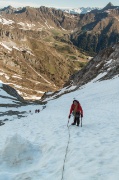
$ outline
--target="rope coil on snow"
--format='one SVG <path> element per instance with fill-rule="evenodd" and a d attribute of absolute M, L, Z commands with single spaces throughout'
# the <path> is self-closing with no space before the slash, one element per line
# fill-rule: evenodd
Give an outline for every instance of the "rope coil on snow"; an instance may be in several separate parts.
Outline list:
<path fill-rule="evenodd" d="M 66 151 L 64 159 L 63 168 L 62 172 L 62 176 L 61 180 L 62 180 L 64 179 L 63 174 L 64 176 L 64 171 L 66 159 L 68 151 L 68 148 L 70 140 L 70 130 L 69 129 L 70 125 L 69 127 L 67 123 L 69 137 L 68 140 L 67 144 Z M 69 121 L 68 122 L 69 124 Z"/>

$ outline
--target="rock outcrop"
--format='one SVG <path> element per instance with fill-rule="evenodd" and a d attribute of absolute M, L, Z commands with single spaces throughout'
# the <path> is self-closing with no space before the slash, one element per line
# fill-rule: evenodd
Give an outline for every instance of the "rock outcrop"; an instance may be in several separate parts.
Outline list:
<path fill-rule="evenodd" d="M 100 75 L 98 79 L 99 80 L 105 80 L 114 78 L 115 76 L 119 76 L 119 43 L 118 43 L 114 45 L 114 46 L 101 51 L 98 55 L 91 60 L 84 68 L 75 74 L 71 76 L 69 80 L 65 85 L 67 86 L 71 85 L 75 85 L 75 86 L 79 87 L 91 81 L 91 80 L 95 81 L 93 80 L 99 76 L 97 75 Z"/>

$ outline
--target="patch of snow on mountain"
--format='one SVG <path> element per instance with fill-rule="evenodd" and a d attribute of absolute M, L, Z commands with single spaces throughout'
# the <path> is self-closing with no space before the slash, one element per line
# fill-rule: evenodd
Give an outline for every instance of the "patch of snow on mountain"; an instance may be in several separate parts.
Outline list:
<path fill-rule="evenodd" d="M 31 52 L 31 51 L 27 51 L 27 53 L 33 56 L 36 56 L 32 53 Z"/>
<path fill-rule="evenodd" d="M 54 29 L 54 27 L 50 26 L 46 20 L 45 19 L 45 24 L 48 29 Z"/>
<path fill-rule="evenodd" d="M 95 82 L 99 80 L 107 74 L 107 72 L 102 72 L 104 73 L 101 73 L 95 78 L 91 81 L 92 83 Z"/>
<path fill-rule="evenodd" d="M 21 30 L 22 29 L 27 30 L 33 29 L 31 28 L 35 27 L 35 24 L 32 24 L 20 22 L 18 24 L 22 26 Z"/>
<path fill-rule="evenodd" d="M 2 18 L 0 15 L 0 23 L 4 25 L 10 25 L 14 23 L 14 21 L 5 19 L 6 18 Z"/>
<path fill-rule="evenodd" d="M 13 46 L 13 49 L 15 49 L 19 51 L 21 50 L 17 47 Z"/>
<path fill-rule="evenodd" d="M 111 59 L 108 61 L 107 62 L 105 65 L 108 65 L 112 63 L 113 59 Z"/>
<path fill-rule="evenodd" d="M 11 77 L 15 78 L 22 79 L 19 75 L 14 75 Z"/>
<path fill-rule="evenodd" d="M 12 51 L 12 48 L 10 48 L 6 45 L 4 43 L 0 42 L 0 46 L 1 45 L 5 48 L 10 51 Z"/>
<path fill-rule="evenodd" d="M 4 72 L 0 72 L 1 77 L 2 76 L 5 76 L 6 79 L 9 80 L 9 76 L 5 73 Z"/>

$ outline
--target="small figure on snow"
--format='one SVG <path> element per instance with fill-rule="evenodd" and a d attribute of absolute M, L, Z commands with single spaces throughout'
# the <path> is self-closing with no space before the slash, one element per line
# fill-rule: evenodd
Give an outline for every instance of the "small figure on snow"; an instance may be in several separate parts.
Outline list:
<path fill-rule="evenodd" d="M 44 109 L 46 108 L 46 105 L 45 105 L 41 108 Z"/>
<path fill-rule="evenodd" d="M 69 120 L 71 116 L 71 112 L 74 116 L 74 123 L 73 121 L 72 125 L 76 125 L 76 122 L 78 127 L 80 123 L 80 116 L 83 117 L 83 110 L 79 102 L 80 101 L 74 100 L 72 105 L 71 106 L 69 116 Z"/>
<path fill-rule="evenodd" d="M 40 109 L 36 109 L 35 112 L 36 113 L 40 113 Z"/>

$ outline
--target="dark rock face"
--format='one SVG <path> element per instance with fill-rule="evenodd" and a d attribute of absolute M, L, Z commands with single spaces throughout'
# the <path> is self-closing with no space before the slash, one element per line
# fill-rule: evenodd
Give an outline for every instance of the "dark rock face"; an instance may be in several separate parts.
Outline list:
<path fill-rule="evenodd" d="M 119 7 L 110 5 L 112 4 L 108 4 L 104 9 L 100 10 L 92 11 L 89 13 L 85 15 L 80 15 L 79 26 L 80 27 L 71 34 L 71 39 L 70 39 L 73 43 L 75 45 L 82 49 L 87 51 L 93 54 L 93 53 L 97 53 L 101 50 L 110 46 L 118 42 L 119 40 Z"/>
<path fill-rule="evenodd" d="M 95 78 L 100 74 L 105 73 L 104 76 L 99 80 L 104 80 L 113 78 L 114 76 L 119 75 L 119 43 L 115 45 L 114 46 L 101 51 L 98 55 L 94 58 L 81 70 L 75 74 L 71 76 L 69 80 L 65 85 L 67 86 L 71 84 L 76 85 L 78 87 L 85 84 L 89 82 Z"/>
<path fill-rule="evenodd" d="M 105 10 L 112 9 L 116 7 L 110 2 L 102 9 Z"/>
<path fill-rule="evenodd" d="M 5 84 L 4 83 L 2 89 L 12 96 L 16 98 L 17 100 L 21 102 L 25 102 L 23 98 L 24 97 L 21 97 L 15 89 Z"/>

